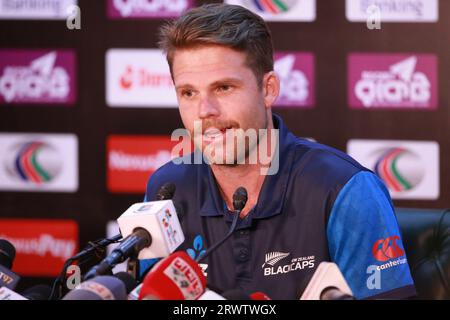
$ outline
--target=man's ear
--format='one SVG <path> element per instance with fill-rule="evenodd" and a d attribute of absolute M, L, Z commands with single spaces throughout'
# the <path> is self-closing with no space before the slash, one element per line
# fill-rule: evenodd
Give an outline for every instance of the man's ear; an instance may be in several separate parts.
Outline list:
<path fill-rule="evenodd" d="M 280 88 L 280 81 L 277 75 L 274 71 L 269 71 L 271 72 L 266 73 L 263 78 L 263 90 L 265 106 L 267 108 L 271 108 L 274 103 L 276 100 L 279 94 Z"/>

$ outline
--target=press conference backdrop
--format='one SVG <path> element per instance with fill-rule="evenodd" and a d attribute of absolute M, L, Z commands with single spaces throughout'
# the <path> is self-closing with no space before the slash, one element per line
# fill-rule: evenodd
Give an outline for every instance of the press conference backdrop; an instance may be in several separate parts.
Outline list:
<path fill-rule="evenodd" d="M 162 164 L 170 160 L 170 150 L 177 143 L 170 140 L 171 131 L 182 127 L 170 76 L 163 55 L 157 48 L 157 30 L 166 18 L 178 16 L 182 11 L 206 2 L 185 0 L 146 1 L 80 0 L 0 0 L 0 236 L 13 242 L 18 252 L 13 270 L 29 279 L 57 276 L 64 261 L 89 241 L 105 237 L 107 225 L 114 234 L 114 220 L 133 203 L 142 201 L 148 176 Z M 318 0 L 246 1 L 228 1 L 246 6 L 265 17 L 272 31 L 275 50 L 275 68 L 281 79 L 282 90 L 274 111 L 282 116 L 291 130 L 298 136 L 311 138 L 347 152 L 379 175 L 386 183 L 397 207 L 447 208 L 450 203 L 450 15 L 450 0 Z M 374 28 L 379 13 L 381 17 L 381 29 Z M 369 29 L 366 23 L 368 13 L 370 17 Z"/>

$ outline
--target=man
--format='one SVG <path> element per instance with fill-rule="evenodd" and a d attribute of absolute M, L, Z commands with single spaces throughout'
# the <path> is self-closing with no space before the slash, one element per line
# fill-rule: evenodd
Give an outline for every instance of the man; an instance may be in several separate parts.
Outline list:
<path fill-rule="evenodd" d="M 161 47 L 165 50 L 176 90 L 182 122 L 204 157 L 202 164 L 189 164 L 190 156 L 166 164 L 150 177 L 145 199 L 150 202 L 164 183 L 173 182 L 177 187 L 174 200 L 184 212 L 181 221 L 186 240 L 179 250 L 186 250 L 194 259 L 225 237 L 235 214 L 233 210 L 233 194 L 238 187 L 244 186 L 248 193 L 248 201 L 241 212 L 238 226 L 232 237 L 205 259 L 203 266 L 210 285 L 223 291 L 239 288 L 248 293 L 261 291 L 274 299 L 298 299 L 320 262 L 331 261 L 338 265 L 356 298 L 404 298 L 412 296 L 415 292 L 388 191 L 376 176 L 347 155 L 335 149 L 295 137 L 285 126 L 281 118 L 272 114 L 271 109 L 280 91 L 280 82 L 273 70 L 273 51 L 270 33 L 266 24 L 260 17 L 239 6 L 212 4 L 190 10 L 175 21 L 163 27 L 161 31 Z M 249 159 L 261 149 L 271 154 L 270 169 L 261 161 L 250 163 Z M 257 138 L 238 147 L 239 131 L 258 131 Z M 233 130 L 238 133 L 234 137 L 227 134 Z M 277 129 L 278 137 L 268 133 Z"/>

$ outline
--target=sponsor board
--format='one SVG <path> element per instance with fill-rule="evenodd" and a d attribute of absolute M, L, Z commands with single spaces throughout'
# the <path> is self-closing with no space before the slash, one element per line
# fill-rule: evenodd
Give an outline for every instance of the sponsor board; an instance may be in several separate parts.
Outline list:
<path fill-rule="evenodd" d="M 72 7 L 78 4 L 78 0 L 0 0 L 0 19 L 17 20 L 65 20 L 69 17 Z"/>
<path fill-rule="evenodd" d="M 110 19 L 139 18 L 163 18 L 178 17 L 185 11 L 193 7 L 195 2 L 191 0 L 121 0 L 107 0 L 107 14 Z"/>
<path fill-rule="evenodd" d="M 7 191 L 59 192 L 76 192 L 78 188 L 78 144 L 77 137 L 72 134 L 50 134 L 28 133 L 2 133 L 0 136 L 0 190 Z"/>
<path fill-rule="evenodd" d="M 276 52 L 274 58 L 274 69 L 280 79 L 280 94 L 274 106 L 293 107 L 301 107 L 305 108 L 314 106 L 315 102 L 315 79 L 314 74 L 315 62 L 314 55 L 310 53 L 290 52 Z"/>
<path fill-rule="evenodd" d="M 0 49 L 0 104 L 74 104 L 76 100 L 76 58 L 74 50 L 46 50 Z"/>
<path fill-rule="evenodd" d="M 370 17 L 372 11 L 371 8 L 375 7 L 380 14 L 381 23 L 388 22 L 413 22 L 417 23 L 422 22 L 437 22 L 439 18 L 439 0 L 346 0 L 346 16 L 349 21 L 354 22 L 366 22 Z"/>
<path fill-rule="evenodd" d="M 437 56 L 430 54 L 373 54 L 355 53 L 348 56 L 348 92 L 349 104 L 351 108 L 362 109 L 389 108 L 396 109 L 411 108 L 425 110 L 433 110 L 437 108 L 438 102 L 438 76 Z"/>
<path fill-rule="evenodd" d="M 108 190 L 112 192 L 129 192 L 144 193 L 146 188 L 147 182 L 152 173 L 166 163 L 172 160 L 172 149 L 179 141 L 172 141 L 170 136 L 146 136 L 112 135 L 108 137 L 107 146 L 107 182 Z"/>
<path fill-rule="evenodd" d="M 12 219 L 0 219 L 0 238 L 10 241 L 14 246 L 16 250 L 16 256 L 14 260 L 12 270 L 21 276 L 33 276 L 37 277 L 46 276 L 51 277 L 59 275 L 61 271 L 65 261 L 76 253 L 78 249 L 78 227 L 77 223 L 71 220 L 46 220 Z"/>
<path fill-rule="evenodd" d="M 389 190 L 393 199 L 412 199 L 435 200 L 439 198 L 439 146 L 437 142 L 429 141 L 363 140 L 350 140 L 347 145 L 347 152 L 364 166 L 370 169 L 382 179 Z"/>
<path fill-rule="evenodd" d="M 243 6 L 248 9 L 259 15 L 267 21 L 284 21 L 311 22 L 316 19 L 316 0 L 226 0 L 225 3 Z"/>
<path fill-rule="evenodd" d="M 106 54 L 106 102 L 109 107 L 135 107 L 166 108 L 176 108 L 178 104 L 175 90 L 166 59 L 161 50 L 157 49 L 109 49 Z"/>

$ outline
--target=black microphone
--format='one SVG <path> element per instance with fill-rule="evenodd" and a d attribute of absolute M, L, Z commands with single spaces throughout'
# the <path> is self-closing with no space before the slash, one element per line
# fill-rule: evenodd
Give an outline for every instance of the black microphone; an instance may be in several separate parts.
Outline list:
<path fill-rule="evenodd" d="M 235 215 L 231 226 L 228 233 L 222 240 L 218 242 L 207 250 L 206 250 L 205 254 L 201 255 L 202 256 L 197 257 L 196 262 L 199 263 L 225 242 L 234 232 L 237 226 L 237 222 L 239 218 L 241 212 L 245 206 L 247 202 L 248 198 L 247 190 L 243 187 L 239 187 L 233 194 L 233 204 Z"/>
<path fill-rule="evenodd" d="M 50 286 L 42 284 L 41 284 L 34 286 L 25 290 L 21 293 L 21 295 L 29 300 L 48 300 L 52 292 L 52 288 Z"/>
<path fill-rule="evenodd" d="M 172 199 L 175 193 L 176 189 L 176 187 L 174 183 L 168 182 L 169 183 L 165 183 L 159 190 L 156 196 L 156 200 L 160 200 L 158 201 L 164 200 L 168 200 Z"/>
<path fill-rule="evenodd" d="M 97 265 L 90 269 L 88 273 L 86 274 L 84 279 L 88 280 L 96 276 L 103 275 L 111 274 L 111 270 L 118 264 L 133 256 L 135 256 L 143 249 L 150 246 L 152 242 L 152 238 L 150 234 L 146 229 L 138 227 L 113 250 L 111 254 L 104 259 Z"/>
<path fill-rule="evenodd" d="M 0 238 L 0 287 L 4 286 L 9 289 L 14 290 L 20 280 L 20 276 L 11 271 L 16 252 L 15 247 L 8 241 Z"/>
<path fill-rule="evenodd" d="M 127 295 L 137 287 L 138 283 L 133 276 L 126 272 L 121 272 L 114 274 L 115 275 L 113 276 L 119 279 L 124 283 L 126 289 Z"/>

